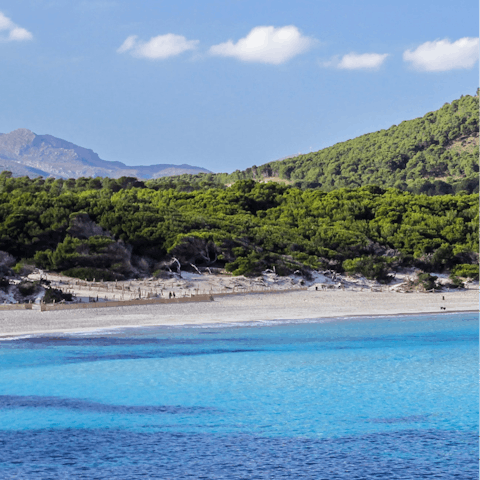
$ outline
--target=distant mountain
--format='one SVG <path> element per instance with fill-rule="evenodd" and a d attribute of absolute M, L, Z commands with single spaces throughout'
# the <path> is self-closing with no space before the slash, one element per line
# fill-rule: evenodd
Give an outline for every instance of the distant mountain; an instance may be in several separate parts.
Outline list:
<path fill-rule="evenodd" d="M 20 176 L 39 177 L 37 176 L 64 178 L 94 177 L 98 176 L 103 177 L 118 178 L 124 176 L 136 177 L 140 179 L 152 179 L 161 177 L 185 174 L 211 173 L 204 168 L 187 165 L 160 164 L 147 166 L 128 166 L 120 162 L 102 160 L 95 152 L 50 135 L 37 135 L 27 129 L 18 129 L 6 134 L 0 134 L 0 170 L 7 170 L 12 172 L 14 176 Z"/>

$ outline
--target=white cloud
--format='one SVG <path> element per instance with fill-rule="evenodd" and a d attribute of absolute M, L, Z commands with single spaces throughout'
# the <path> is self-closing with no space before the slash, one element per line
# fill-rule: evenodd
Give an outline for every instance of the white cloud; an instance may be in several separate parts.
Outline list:
<path fill-rule="evenodd" d="M 33 36 L 29 31 L 23 28 L 19 27 L 16 27 L 10 31 L 8 38 L 9 40 L 16 41 L 30 40 L 34 37 Z"/>
<path fill-rule="evenodd" d="M 473 67 L 478 60 L 479 56 L 479 38 L 464 37 L 452 43 L 447 39 L 428 42 L 421 45 L 414 50 L 406 50 L 403 54 L 404 61 L 411 63 L 414 68 L 425 71 L 446 71 L 454 69 L 465 69 Z"/>
<path fill-rule="evenodd" d="M 15 24 L 7 17 L 1 12 L 0 13 L 0 30 L 10 30 L 14 28 L 15 28 Z"/>
<path fill-rule="evenodd" d="M 323 63 L 322 66 L 327 67 L 334 67 L 340 69 L 356 70 L 357 69 L 376 69 L 380 67 L 389 55 L 390 54 L 381 54 L 373 53 L 357 54 L 352 52 L 341 57 L 337 56 L 328 61 Z"/>
<path fill-rule="evenodd" d="M 0 31 L 8 34 L 6 36 L 0 34 L 0 41 L 21 41 L 30 40 L 34 37 L 29 31 L 23 28 L 16 25 L 11 19 L 7 17 L 0 11 Z"/>
<path fill-rule="evenodd" d="M 283 27 L 276 28 L 272 26 L 261 26 L 253 28 L 246 37 L 239 40 L 236 44 L 231 40 L 211 47 L 209 51 L 212 55 L 229 57 L 233 57 L 243 61 L 257 62 L 273 64 L 281 64 L 306 51 L 315 43 L 314 39 L 302 35 L 296 27 L 292 25 Z"/>
<path fill-rule="evenodd" d="M 182 53 L 189 50 L 194 50 L 199 42 L 198 40 L 188 40 L 183 36 L 172 34 L 166 34 L 153 37 L 147 42 L 139 41 L 136 35 L 130 35 L 117 50 L 118 53 L 130 52 L 131 55 L 138 58 L 157 59 L 165 59 Z"/>
<path fill-rule="evenodd" d="M 388 54 L 367 53 L 363 54 L 350 53 L 343 56 L 338 65 L 338 68 L 343 69 L 375 69 L 381 66 L 388 56 Z"/>
<path fill-rule="evenodd" d="M 123 53 L 130 50 L 135 46 L 136 40 L 138 38 L 137 35 L 132 35 L 128 37 L 127 38 L 121 46 L 117 49 L 117 53 Z"/>

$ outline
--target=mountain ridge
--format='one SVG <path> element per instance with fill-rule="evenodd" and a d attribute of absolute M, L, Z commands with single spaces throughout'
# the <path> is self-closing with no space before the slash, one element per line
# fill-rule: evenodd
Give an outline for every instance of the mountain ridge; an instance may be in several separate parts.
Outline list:
<path fill-rule="evenodd" d="M 11 171 L 14 176 L 38 176 L 62 178 L 99 177 L 119 178 L 123 176 L 136 177 L 143 180 L 184 174 L 210 173 L 207 169 L 190 165 L 160 164 L 151 165 L 129 166 L 121 162 L 103 160 L 94 151 L 48 134 L 38 135 L 24 127 L 8 133 L 0 133 L 0 169 Z"/>

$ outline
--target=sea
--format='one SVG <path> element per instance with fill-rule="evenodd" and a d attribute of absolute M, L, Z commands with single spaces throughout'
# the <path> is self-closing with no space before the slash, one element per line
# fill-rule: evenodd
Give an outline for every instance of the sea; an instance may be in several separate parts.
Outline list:
<path fill-rule="evenodd" d="M 50 334 L 5 339 L 0 342 L 0 479 L 316 479 L 478 479 L 478 313 L 324 319 L 299 321 L 236 323 L 234 313 L 228 325 L 132 328 L 93 331 L 76 334 Z"/>

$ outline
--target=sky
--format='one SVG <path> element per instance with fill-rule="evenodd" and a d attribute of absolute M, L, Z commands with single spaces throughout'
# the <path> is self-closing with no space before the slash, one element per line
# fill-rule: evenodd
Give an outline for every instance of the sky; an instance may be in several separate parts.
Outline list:
<path fill-rule="evenodd" d="M 230 172 L 297 154 L 316 150 L 420 116 L 464 95 L 474 95 L 478 86 L 479 8 L 476 0 L 403 0 L 399 2 L 377 0 L 151 0 L 0 0 L 0 133 L 26 127 L 37 134 L 49 134 L 93 150 L 104 160 L 121 161 L 128 165 L 187 164 L 204 167 L 214 172 Z"/>

